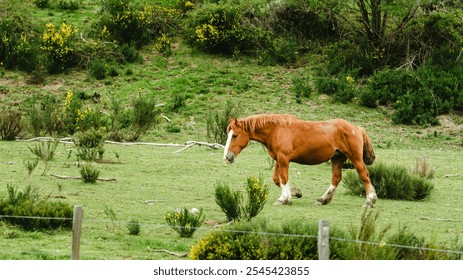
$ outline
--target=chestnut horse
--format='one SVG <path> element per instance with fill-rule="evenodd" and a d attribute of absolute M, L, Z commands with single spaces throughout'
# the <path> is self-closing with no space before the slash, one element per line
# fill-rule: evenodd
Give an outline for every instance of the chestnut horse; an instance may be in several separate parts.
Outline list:
<path fill-rule="evenodd" d="M 365 164 L 372 164 L 375 158 L 370 140 L 363 128 L 353 125 L 342 119 L 338 119 L 323 121 L 304 121 L 292 115 L 265 114 L 252 116 L 240 119 L 231 119 L 227 128 L 228 136 L 224 152 L 224 159 L 228 163 L 233 163 L 237 156 L 248 144 L 252 140 L 262 143 L 267 149 L 269 154 L 275 161 L 273 181 L 282 191 L 281 195 L 275 204 L 291 204 L 291 192 L 289 184 L 288 171 L 290 162 L 308 165 L 315 165 L 331 160 L 332 170 L 331 184 L 323 196 L 316 200 L 318 204 L 323 205 L 330 202 L 342 177 L 342 165 L 348 159 L 353 163 L 363 182 L 366 192 L 366 203 L 363 207 L 373 207 L 377 199 L 375 189 L 370 180 L 368 171 Z"/>

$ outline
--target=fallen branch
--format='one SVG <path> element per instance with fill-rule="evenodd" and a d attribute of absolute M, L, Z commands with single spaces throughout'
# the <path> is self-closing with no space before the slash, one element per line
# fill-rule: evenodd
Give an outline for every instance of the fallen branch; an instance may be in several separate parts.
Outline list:
<path fill-rule="evenodd" d="M 105 143 L 117 145 L 129 146 L 142 145 L 146 145 L 164 147 L 185 147 L 185 144 L 175 144 L 171 143 L 167 144 L 163 143 L 142 142 L 119 142 L 106 140 Z"/>
<path fill-rule="evenodd" d="M 424 220 L 439 221 L 452 222 L 454 221 L 450 219 L 438 218 L 433 218 L 425 217 L 421 217 L 419 219 Z"/>
<path fill-rule="evenodd" d="M 139 202 L 146 204 L 151 204 L 160 202 L 164 202 L 166 200 L 147 200 L 143 201 L 143 200 Z"/>
<path fill-rule="evenodd" d="M 179 257 L 185 257 L 189 254 L 187 253 L 177 253 L 169 251 L 165 249 L 152 249 L 149 247 L 147 247 L 146 250 L 154 252 L 160 252 L 167 253 L 171 255 L 173 255 Z"/>
<path fill-rule="evenodd" d="M 63 175 L 49 174 L 52 176 L 59 179 L 76 179 L 81 180 L 82 178 L 82 176 L 67 176 Z M 116 181 L 116 179 L 114 178 L 98 178 L 95 180 L 102 181 Z"/>
<path fill-rule="evenodd" d="M 189 141 L 185 143 L 186 146 L 181 149 L 174 152 L 174 153 L 178 153 L 189 148 L 190 148 L 195 145 L 204 146 L 206 146 L 214 149 L 223 148 L 224 148 L 224 146 L 220 144 L 216 143 L 211 143 L 195 141 Z"/>
<path fill-rule="evenodd" d="M 73 144 L 72 139 L 72 138 L 67 137 L 58 139 L 50 137 L 36 137 L 34 138 L 22 140 L 18 139 L 17 141 L 22 142 L 52 142 L 57 141 L 60 143 L 69 144 Z"/>
<path fill-rule="evenodd" d="M 189 141 L 184 144 L 166 143 L 141 142 L 121 142 L 106 140 L 105 143 L 108 144 L 127 146 L 143 145 L 161 147 L 178 147 L 182 149 L 173 152 L 178 153 L 189 148 L 196 145 L 201 146 L 205 146 L 214 149 L 224 148 L 224 146 L 220 144 L 216 143 L 211 143 L 199 141 Z M 58 141 L 59 143 L 70 144 L 74 144 L 71 137 L 70 139 L 69 137 L 57 139 L 49 137 L 37 137 L 32 139 L 20 140 L 16 140 L 22 142 L 32 142 L 36 141 L 41 142 L 47 142 Z M 168 120 L 167 116 L 165 120 Z"/>

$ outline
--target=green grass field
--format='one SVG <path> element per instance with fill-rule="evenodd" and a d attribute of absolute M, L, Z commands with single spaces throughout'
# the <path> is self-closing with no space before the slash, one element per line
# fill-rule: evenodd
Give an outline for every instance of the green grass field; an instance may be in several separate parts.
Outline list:
<path fill-rule="evenodd" d="M 189 140 L 207 141 L 205 120 L 209 110 L 220 110 L 229 99 L 238 106 L 242 117 L 259 113 L 290 113 L 307 120 L 342 118 L 365 128 L 373 142 L 378 161 L 412 167 L 418 157 L 425 157 L 436 170 L 434 191 L 428 200 L 418 202 L 379 200 L 373 210 L 379 212 L 380 226 L 392 225 L 394 230 L 404 226 L 417 235 L 438 242 L 450 243 L 463 234 L 463 192 L 462 185 L 463 117 L 458 115 L 442 116 L 440 126 L 430 127 L 403 126 L 392 124 L 389 108 L 370 109 L 360 106 L 355 102 L 347 105 L 332 103 L 329 97 L 315 92 L 298 104 L 292 92 L 292 78 L 302 75 L 310 80 L 313 73 L 312 66 L 327 58 L 313 56 L 306 67 L 260 66 L 251 57 L 231 58 L 196 53 L 179 40 L 174 44 L 172 57 L 162 57 L 149 47 L 142 49 L 143 63 L 121 66 L 119 76 L 99 81 L 80 71 L 48 76 L 43 84 L 29 84 L 27 74 L 2 70 L 0 77 L 0 109 L 23 108 L 24 101 L 36 94 L 53 94 L 63 98 L 69 90 L 83 90 L 88 93 L 99 92 L 102 97 L 103 108 L 107 108 L 110 98 L 115 97 L 126 104 L 139 94 L 154 96 L 159 103 L 169 104 L 174 94 L 186 94 L 188 98 L 178 113 L 165 113 L 180 130 L 179 134 L 166 131 L 169 124 L 164 122 L 141 137 L 140 141 L 182 144 Z M 270 188 L 270 199 L 258 217 L 276 225 L 291 220 L 303 219 L 313 221 L 328 220 L 332 226 L 346 230 L 359 225 L 365 198 L 352 196 L 341 184 L 330 205 L 320 206 L 314 204 L 330 184 L 331 169 L 330 165 L 306 166 L 294 164 L 290 165 L 290 185 L 302 189 L 303 197 L 294 201 L 291 206 L 274 206 L 273 202 L 279 197 L 280 191 L 272 182 L 271 160 L 259 143 L 253 143 L 243 151 L 233 165 L 227 165 L 222 161 L 223 150 L 196 146 L 177 153 L 180 147 L 157 147 L 146 145 L 128 146 L 105 144 L 105 163 L 94 164 L 101 172 L 100 177 L 115 178 L 116 182 L 99 182 L 87 185 L 79 180 L 55 178 L 51 175 L 79 176 L 74 144 L 60 144 L 48 172 L 41 176 L 44 167 L 41 161 L 30 177 L 23 162 L 34 158 L 28 147 L 37 142 L 0 141 L 0 197 L 5 197 L 7 184 L 11 184 L 21 189 L 29 185 L 36 187 L 41 195 L 50 199 L 83 206 L 84 216 L 80 255 L 82 259 L 178 259 L 172 255 L 152 251 L 160 248 L 185 254 L 200 239 L 215 229 L 210 224 L 225 222 L 225 215 L 215 203 L 214 187 L 217 182 L 224 182 L 236 189 L 243 188 L 247 177 L 262 174 Z M 69 259 L 71 252 L 71 231 L 25 232 L 14 226 L 0 223 L 0 259 Z M 203 208 L 207 222 L 190 238 L 180 238 L 164 221 L 164 214 L 183 207 Z M 91 25 L 84 19 L 98 13 L 92 1 L 84 1 L 84 6 L 75 14 L 70 15 L 56 11 L 52 14 L 37 10 L 37 15 L 45 19 L 58 21 L 62 18 L 84 25 L 83 30 Z M 126 225 L 129 220 L 139 220 L 142 232 L 137 236 L 129 235 Z M 134 74 L 126 74 L 129 68 Z"/>

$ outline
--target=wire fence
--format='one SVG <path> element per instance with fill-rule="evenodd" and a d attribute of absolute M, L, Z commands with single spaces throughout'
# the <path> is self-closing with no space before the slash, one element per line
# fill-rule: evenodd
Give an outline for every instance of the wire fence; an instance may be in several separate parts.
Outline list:
<path fill-rule="evenodd" d="M 463 257 L 463 251 L 447 249 L 436 248 L 420 247 L 371 241 L 335 237 L 329 236 L 329 240 L 351 243 L 382 247 L 392 247 L 401 249 L 405 249 L 448 254 L 454 254 Z M 194 228 L 200 231 L 217 231 L 244 234 L 250 234 L 281 237 L 302 238 L 318 239 L 321 236 L 306 234 L 290 234 L 270 232 L 249 231 L 230 229 L 222 226 L 220 227 L 200 227 Z M 46 251 L 38 250 L 21 250 L 1 249 L 0 247 L 0 254 L 11 255 L 36 255 L 40 256 L 47 255 L 54 256 L 60 258 L 69 258 L 71 255 L 71 248 L 65 251 L 61 250 Z M 87 224 L 110 224 L 120 226 L 126 226 L 129 222 L 110 219 L 82 219 L 82 223 Z M 74 218 L 43 217 L 29 216 L 0 215 L 0 221 L 6 218 L 25 219 L 40 219 L 55 220 L 72 221 Z M 173 227 L 166 224 L 144 223 L 138 223 L 139 226 L 144 228 L 165 229 L 169 229 Z M 85 250 L 85 254 L 98 256 L 101 251 Z"/>

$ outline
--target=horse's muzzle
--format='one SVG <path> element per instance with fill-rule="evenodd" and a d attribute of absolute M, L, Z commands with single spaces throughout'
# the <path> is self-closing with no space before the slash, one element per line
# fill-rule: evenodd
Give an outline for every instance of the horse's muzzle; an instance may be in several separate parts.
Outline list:
<path fill-rule="evenodd" d="M 226 162 L 230 164 L 234 162 L 235 158 L 235 152 L 231 151 L 232 152 L 228 152 L 224 159 L 225 159 Z"/>

